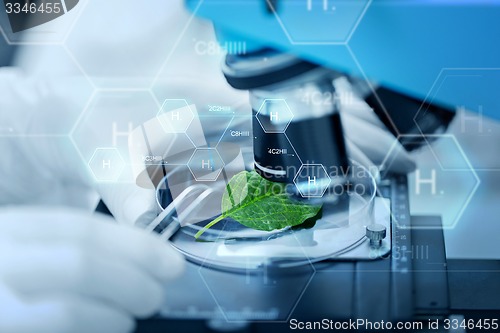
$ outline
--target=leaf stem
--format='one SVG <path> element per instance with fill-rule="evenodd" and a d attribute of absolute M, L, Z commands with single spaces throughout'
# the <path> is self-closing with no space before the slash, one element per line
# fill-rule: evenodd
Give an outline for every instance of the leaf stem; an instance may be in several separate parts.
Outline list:
<path fill-rule="evenodd" d="M 224 214 L 221 214 L 221 215 L 213 220 L 209 223 L 202 229 L 195 234 L 195 239 L 198 239 L 203 233 L 214 225 L 222 220 L 226 217 Z"/>

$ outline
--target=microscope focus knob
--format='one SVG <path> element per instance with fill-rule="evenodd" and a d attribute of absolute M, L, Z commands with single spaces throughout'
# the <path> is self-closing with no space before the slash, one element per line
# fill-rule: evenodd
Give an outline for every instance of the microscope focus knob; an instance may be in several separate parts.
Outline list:
<path fill-rule="evenodd" d="M 374 223 L 367 226 L 366 227 L 366 236 L 370 241 L 370 246 L 377 248 L 381 247 L 382 241 L 386 236 L 386 227 L 383 225 Z"/>

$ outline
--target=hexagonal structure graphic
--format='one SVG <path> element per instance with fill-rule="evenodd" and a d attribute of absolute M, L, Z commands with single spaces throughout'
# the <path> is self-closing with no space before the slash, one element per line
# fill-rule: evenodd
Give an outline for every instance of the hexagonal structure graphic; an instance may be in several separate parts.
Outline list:
<path fill-rule="evenodd" d="M 284 99 L 265 99 L 255 116 L 265 133 L 285 133 L 286 130 L 293 118 L 293 113 Z"/>
<path fill-rule="evenodd" d="M 286 268 L 263 264 L 259 265 L 261 258 L 252 254 L 241 254 L 238 250 L 234 252 L 234 259 L 241 263 L 246 263 L 248 269 L 242 269 L 239 274 L 229 274 L 218 269 L 210 260 L 211 252 L 218 252 L 221 245 L 215 242 L 207 254 L 206 260 L 201 263 L 198 271 L 199 275 L 212 296 L 225 320 L 229 322 L 260 321 L 279 323 L 288 321 L 301 301 L 316 273 L 316 269 L 309 261 L 300 266 Z M 300 243 L 296 238 L 296 243 L 290 240 L 290 246 L 302 247 Z M 232 252 L 226 249 L 225 251 Z"/>
<path fill-rule="evenodd" d="M 218 177 L 224 167 L 224 163 L 216 148 L 197 148 L 191 157 L 188 163 L 188 166 L 194 178 L 198 181 L 215 181 Z"/>
<path fill-rule="evenodd" d="M 83 1 L 86 5 L 85 10 L 75 24 L 66 40 L 66 45 L 86 73 L 99 88 L 130 88 L 135 89 L 149 87 L 171 52 L 177 47 L 178 40 L 182 35 L 188 20 L 191 15 L 182 9 L 184 5 L 182 1 L 161 2 L 154 6 L 141 8 L 141 14 L 137 15 L 136 3 L 132 1 L 118 1 L 114 0 L 105 2 L 95 1 Z M 169 31 L 165 34 L 151 33 L 152 26 L 159 31 Z M 89 28 L 98 33 L 89 36 Z M 117 15 L 117 8 L 119 8 L 121 15 Z M 147 16 L 147 25 L 143 20 Z M 174 19 L 177 24 L 171 24 Z"/>
<path fill-rule="evenodd" d="M 186 100 L 182 99 L 166 99 L 163 104 L 161 108 L 157 114 L 157 119 L 161 124 L 164 130 L 168 133 L 185 133 L 194 119 L 195 115 L 191 108 L 188 104 Z"/>
<path fill-rule="evenodd" d="M 149 120 L 154 119 L 158 109 L 158 105 L 149 91 L 125 91 L 99 91 L 93 95 L 86 109 L 80 116 L 71 133 L 71 135 L 83 157 L 86 161 L 93 154 L 96 148 L 103 147 L 111 147 L 118 148 L 124 158 L 128 159 L 128 139 L 130 134 L 135 128 Z"/>
<path fill-rule="evenodd" d="M 324 166 L 320 164 L 303 164 L 300 168 L 297 174 L 294 179 L 294 183 L 301 196 L 307 198 L 322 197 L 330 185 L 332 181 L 327 172 Z"/>
<path fill-rule="evenodd" d="M 269 7 L 273 9 L 275 17 L 291 44 L 298 45 L 342 45 L 347 43 L 354 32 L 370 4 L 372 0 L 358 0 L 354 1 L 336 0 L 292 0 L 279 2 L 275 7 L 271 0 L 267 0 Z"/>
<path fill-rule="evenodd" d="M 408 176 L 410 203 L 413 214 L 438 215 L 442 217 L 443 228 L 451 229 L 456 226 L 474 194 L 480 184 L 480 180 L 454 135 L 427 135 L 423 137 L 418 135 L 404 135 L 406 146 L 415 144 L 420 140 L 411 140 L 412 138 L 425 139 L 427 149 L 420 149 L 414 157 L 418 162 L 417 169 Z M 387 170 L 400 161 L 399 157 L 402 152 L 399 141 L 396 139 L 383 161 L 383 169 Z M 397 224 L 397 216 L 395 220 Z"/>
<path fill-rule="evenodd" d="M 41 61 L 33 65 L 38 75 L 49 86 L 48 90 L 35 89 L 36 85 L 34 81 L 27 81 L 23 86 L 26 91 L 32 91 L 30 100 L 24 100 L 19 104 L 19 108 L 29 108 L 23 112 L 25 117 L 29 116 L 30 122 L 29 127 L 24 121 L 20 122 L 16 117 L 6 117 L 2 119 L 0 127 L 0 135 L 68 135 L 71 131 L 91 99 L 95 90 L 92 84 L 80 70 L 64 47 L 57 45 L 22 45 L 24 52 L 35 55 Z M 94 149 L 93 149 L 84 161 L 88 160 Z M 36 108 L 33 108 L 32 103 L 36 103 Z M 38 110 L 43 110 L 43 112 L 34 112 Z"/>
<path fill-rule="evenodd" d="M 124 160 L 130 163 L 129 138 L 134 129 L 145 123 L 149 120 L 154 119 L 158 109 L 158 105 L 149 91 L 131 91 L 127 90 L 121 91 L 99 91 L 94 95 L 71 132 L 71 138 L 81 155 L 82 159 L 85 163 L 90 160 L 96 149 L 102 147 L 111 147 L 117 149 Z M 135 177 L 131 174 L 132 169 L 128 169 L 121 174 L 120 181 L 130 180 L 135 182 Z M 163 133 L 161 127 L 159 132 Z"/>
<path fill-rule="evenodd" d="M 498 98 L 485 89 L 478 89 L 478 87 L 500 87 L 500 68 L 447 68 L 440 71 L 423 104 L 414 118 L 416 126 L 424 133 L 426 122 L 426 115 L 429 111 L 429 104 L 439 104 L 443 100 L 452 100 L 457 108 L 455 118 L 450 126 L 449 131 L 454 134 L 457 140 L 461 145 L 465 153 L 469 157 L 471 165 L 477 170 L 489 171 L 500 170 L 500 160 L 489 158 L 492 150 L 486 149 L 477 150 L 477 147 L 490 147 L 494 150 L 500 147 L 491 145 L 500 141 L 500 126 L 495 120 L 500 104 Z"/>
<path fill-rule="evenodd" d="M 88 165 L 97 181 L 116 181 L 120 176 L 125 166 L 125 162 L 117 148 L 97 148 L 88 163 Z"/>

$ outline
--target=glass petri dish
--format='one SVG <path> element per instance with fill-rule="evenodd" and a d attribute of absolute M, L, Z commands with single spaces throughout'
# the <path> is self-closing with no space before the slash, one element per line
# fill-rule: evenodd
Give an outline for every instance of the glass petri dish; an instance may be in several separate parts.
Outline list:
<path fill-rule="evenodd" d="M 197 239 L 193 236 L 221 213 L 220 203 L 229 177 L 223 176 L 216 181 L 205 185 L 198 193 L 178 204 L 176 214 L 170 219 L 182 227 L 171 239 L 173 246 L 186 255 L 188 259 L 206 266 L 232 270 L 243 270 L 256 269 L 271 265 L 286 267 L 304 265 L 342 255 L 366 241 L 366 226 L 375 222 L 376 183 L 374 178 L 367 169 L 353 162 L 353 169 L 343 182 L 337 182 L 326 191 L 324 197 L 314 199 L 314 203 L 321 202 L 323 206 L 320 218 L 307 221 L 301 225 L 268 232 L 248 228 L 228 217 L 206 231 Z M 162 210 L 175 200 L 171 193 L 168 178 L 176 178 L 171 175 L 158 184 L 157 199 Z M 193 178 L 182 184 L 186 189 L 201 185 Z M 185 180 L 185 175 L 178 177 Z"/>

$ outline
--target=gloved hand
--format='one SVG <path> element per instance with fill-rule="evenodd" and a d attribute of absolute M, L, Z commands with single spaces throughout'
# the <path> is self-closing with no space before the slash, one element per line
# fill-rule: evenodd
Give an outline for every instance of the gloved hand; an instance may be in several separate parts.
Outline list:
<path fill-rule="evenodd" d="M 115 224 L 111 218 L 71 210 L 32 207 L 20 209 L 11 208 L 0 211 L 0 332 L 19 333 L 68 333 L 88 332 L 119 333 L 130 332 L 134 326 L 134 318 L 142 318 L 152 315 L 160 309 L 165 296 L 163 284 L 182 273 L 184 263 L 181 255 L 158 238 L 139 229 Z"/>

